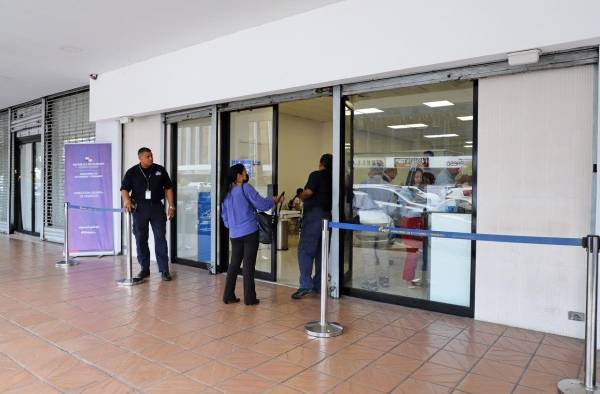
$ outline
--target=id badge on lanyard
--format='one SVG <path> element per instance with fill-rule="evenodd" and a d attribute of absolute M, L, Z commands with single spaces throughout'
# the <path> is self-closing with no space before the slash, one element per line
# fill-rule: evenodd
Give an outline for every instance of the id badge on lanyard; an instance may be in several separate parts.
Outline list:
<path fill-rule="evenodd" d="M 140 171 L 145 179 L 147 184 L 147 187 L 145 193 L 145 200 L 151 200 L 150 180 L 151 176 L 152 178 L 152 173 L 150 170 L 150 174 L 147 178 L 141 167 L 140 165 L 139 167 Z"/>

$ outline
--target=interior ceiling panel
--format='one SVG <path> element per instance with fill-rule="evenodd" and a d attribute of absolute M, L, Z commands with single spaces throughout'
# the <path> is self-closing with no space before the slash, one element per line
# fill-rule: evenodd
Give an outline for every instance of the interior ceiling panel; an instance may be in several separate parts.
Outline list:
<path fill-rule="evenodd" d="M 0 27 L 0 109 L 48 95 L 88 84 L 88 74 L 98 74 L 236 32 L 338 2 L 339 0 L 174 0 L 167 2 L 156 0 L 130 0 L 126 1 L 106 0 L 99 2 L 72 0 L 39 1 L 33 0 L 0 0 L 0 13 L 3 17 Z"/>

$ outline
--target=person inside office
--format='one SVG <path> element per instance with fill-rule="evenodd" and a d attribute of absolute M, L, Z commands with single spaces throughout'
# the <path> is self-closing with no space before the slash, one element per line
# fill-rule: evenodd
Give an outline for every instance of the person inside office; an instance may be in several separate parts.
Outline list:
<path fill-rule="evenodd" d="M 166 238 L 166 222 L 175 216 L 173 185 L 165 168 L 153 162 L 152 152 L 148 147 L 143 147 L 138 150 L 139 163 L 128 169 L 123 178 L 121 186 L 121 192 L 124 208 L 129 212 L 133 212 L 133 231 L 136 239 L 137 257 L 141 269 L 137 277 L 142 279 L 150 276 L 150 251 L 148 246 L 149 226 L 151 224 L 154 235 L 155 252 L 159 270 L 163 281 L 171 281 L 171 276 L 169 271 L 168 256 L 168 248 Z M 165 215 L 165 206 L 163 201 L 166 197 L 168 204 L 168 211 Z"/>
<path fill-rule="evenodd" d="M 331 219 L 332 199 L 332 154 L 322 154 L 319 163 L 319 169 L 311 173 L 300 198 L 303 202 L 303 210 L 302 225 L 298 249 L 298 257 L 300 276 L 298 290 L 292 294 L 292 299 L 300 299 L 312 292 L 320 292 L 321 278 L 321 225 L 322 219 Z M 312 278 L 313 266 L 315 273 Z"/>

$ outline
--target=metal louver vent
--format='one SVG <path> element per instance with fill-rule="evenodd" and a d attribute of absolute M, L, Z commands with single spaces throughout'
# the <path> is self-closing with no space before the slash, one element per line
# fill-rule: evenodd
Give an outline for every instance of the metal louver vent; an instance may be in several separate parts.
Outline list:
<path fill-rule="evenodd" d="M 47 227 L 57 229 L 64 228 L 64 215 L 63 211 L 64 195 L 64 166 L 65 160 L 64 147 L 65 143 L 76 143 L 95 142 L 95 124 L 89 122 L 89 91 L 82 92 L 55 98 L 50 98 L 46 101 L 45 128 L 44 140 L 45 144 L 45 168 L 46 180 L 45 203 L 45 222 Z"/>
<path fill-rule="evenodd" d="M 9 161 L 9 110 L 0 111 L 0 231 L 8 231 L 8 210 L 10 194 L 9 193 L 10 174 Z"/>

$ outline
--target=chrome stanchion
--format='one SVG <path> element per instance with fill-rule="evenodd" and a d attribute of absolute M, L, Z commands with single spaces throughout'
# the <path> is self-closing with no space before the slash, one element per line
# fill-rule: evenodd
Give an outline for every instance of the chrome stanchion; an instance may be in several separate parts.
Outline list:
<path fill-rule="evenodd" d="M 132 238 L 132 215 L 130 211 L 126 211 L 126 227 L 127 231 L 126 235 L 127 243 L 126 275 L 126 277 L 116 281 L 119 286 L 132 286 L 140 284 L 144 282 L 144 278 L 137 278 L 133 276 L 133 266 L 132 251 L 133 247 Z"/>
<path fill-rule="evenodd" d="M 333 322 L 327 322 L 326 318 L 328 289 L 328 276 L 329 254 L 329 221 L 323 218 L 322 225 L 322 232 L 321 269 L 321 288 L 320 311 L 320 320 L 307 323 L 305 326 L 305 332 L 309 335 L 323 338 L 337 336 L 342 334 L 343 328 L 339 323 Z"/>
<path fill-rule="evenodd" d="M 64 259 L 60 261 L 56 262 L 56 266 L 61 267 L 66 267 L 76 265 L 80 263 L 75 260 L 70 258 L 69 251 L 69 203 L 65 201 L 64 206 L 64 249 L 63 251 Z"/>
<path fill-rule="evenodd" d="M 585 345 L 585 371 L 584 380 L 574 379 L 563 379 L 558 384 L 558 391 L 563 394 L 573 394 L 600 393 L 600 389 L 596 384 L 596 354 L 597 340 L 596 336 L 597 332 L 597 302 L 598 280 L 598 256 L 600 244 L 600 236 L 594 235 L 588 235 L 585 239 L 585 246 L 587 250 L 587 283 L 586 306 Z"/>

